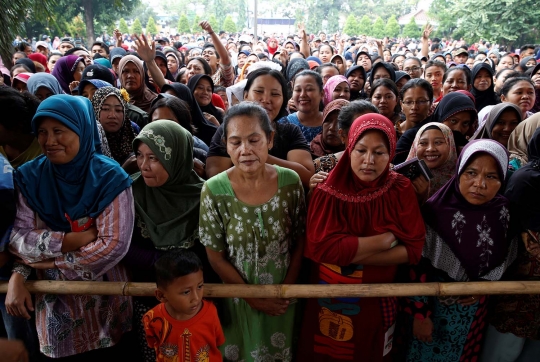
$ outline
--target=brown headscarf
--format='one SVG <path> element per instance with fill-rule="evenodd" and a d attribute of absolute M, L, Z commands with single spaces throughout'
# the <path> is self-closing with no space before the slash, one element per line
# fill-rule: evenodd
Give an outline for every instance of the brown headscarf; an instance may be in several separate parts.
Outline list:
<path fill-rule="evenodd" d="M 130 98 L 130 102 L 144 111 L 150 113 L 152 101 L 157 97 L 157 94 L 149 90 L 144 82 L 145 76 L 142 60 L 133 55 L 127 55 L 121 59 L 119 65 L 119 74 L 121 82 L 122 87 L 124 88 L 124 83 L 121 76 L 123 69 L 129 61 L 135 64 L 141 76 L 141 86 L 138 90 L 129 92 Z"/>

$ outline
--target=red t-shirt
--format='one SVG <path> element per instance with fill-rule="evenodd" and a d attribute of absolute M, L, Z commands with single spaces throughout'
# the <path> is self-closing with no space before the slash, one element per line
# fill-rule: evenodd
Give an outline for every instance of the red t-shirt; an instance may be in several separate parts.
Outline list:
<path fill-rule="evenodd" d="M 163 302 L 146 313 L 143 318 L 143 322 L 148 345 L 156 351 L 156 361 L 161 362 L 176 361 L 180 362 L 189 361 L 222 361 L 222 357 L 218 347 L 224 343 L 225 339 L 217 313 L 215 306 L 211 302 L 203 301 L 203 306 L 196 316 L 188 320 L 184 321 L 176 320 L 170 316 L 165 307 Z"/>

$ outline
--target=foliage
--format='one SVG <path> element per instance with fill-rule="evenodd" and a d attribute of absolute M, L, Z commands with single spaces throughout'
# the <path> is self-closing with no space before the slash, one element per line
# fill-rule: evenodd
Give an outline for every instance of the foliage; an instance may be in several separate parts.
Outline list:
<path fill-rule="evenodd" d="M 71 23 L 67 24 L 69 32 L 73 35 L 75 34 L 79 34 L 81 35 L 86 33 L 86 27 L 85 23 L 79 14 L 78 16 L 74 17 Z"/>
<path fill-rule="evenodd" d="M 199 16 L 200 15 L 196 15 L 193 21 L 192 27 L 194 30 L 195 31 L 196 29 L 200 29 L 199 22 L 200 24 L 201 20 Z"/>
<path fill-rule="evenodd" d="M 128 19 L 133 19 L 137 17 L 141 20 L 141 24 L 147 24 L 150 20 L 150 18 L 156 18 L 157 14 L 152 7 L 145 3 L 140 3 L 138 6 L 134 7 L 132 11 L 129 14 Z"/>
<path fill-rule="evenodd" d="M 238 14 L 237 25 L 238 31 L 242 31 L 247 25 L 247 0 L 238 0 L 236 3 L 238 8 L 237 9 Z"/>
<path fill-rule="evenodd" d="M 416 22 L 415 18 L 412 16 L 409 22 L 405 26 L 403 30 L 403 36 L 411 38 L 419 38 L 421 35 L 421 31 Z"/>
<path fill-rule="evenodd" d="M 379 15 L 375 21 L 372 28 L 371 35 L 376 38 L 378 39 L 382 39 L 386 34 L 385 33 L 385 25 L 383 20 Z"/>
<path fill-rule="evenodd" d="M 364 15 L 361 19 L 358 25 L 358 34 L 361 35 L 371 35 L 372 29 L 372 22 L 370 18 L 366 15 Z"/>
<path fill-rule="evenodd" d="M 453 14 L 459 14 L 459 18 L 456 21 L 457 28 L 462 31 L 466 39 L 474 40 L 476 41 L 480 38 L 498 42 L 513 43 L 523 44 L 529 42 L 536 42 L 539 38 L 538 18 L 540 17 L 540 8 L 537 2 L 532 0 L 458 0 L 451 8 Z"/>
<path fill-rule="evenodd" d="M 122 34 L 127 34 L 129 33 L 129 29 L 127 24 L 123 17 L 121 18 L 119 22 L 119 29 Z"/>
<path fill-rule="evenodd" d="M 150 16 L 146 25 L 146 33 L 149 33 L 154 36 L 158 33 L 158 29 L 157 28 L 153 17 L 151 16 Z"/>
<path fill-rule="evenodd" d="M 191 31 L 188 20 L 185 14 L 182 14 L 179 19 L 177 27 L 177 32 L 180 33 L 191 33 Z"/>
<path fill-rule="evenodd" d="M 454 2 L 449 0 L 433 0 L 428 11 L 428 15 L 432 18 L 437 21 L 438 24 L 436 32 L 434 35 L 441 36 L 448 36 L 453 33 L 456 28 L 457 23 L 455 18 L 452 12 L 452 6 Z"/>
<path fill-rule="evenodd" d="M 353 14 L 349 14 L 344 25 L 343 32 L 344 33 L 350 36 L 356 35 L 357 34 L 358 24 L 356 18 Z"/>
<path fill-rule="evenodd" d="M 44 21 L 50 16 L 53 10 L 54 0 L 44 0 L 40 1 L 24 0 L 0 0 L 0 8 L 4 10 L 0 12 L 0 53 L 5 65 L 9 68 L 11 65 L 11 55 L 13 51 L 13 47 L 12 43 L 17 35 L 24 35 L 23 21 L 26 17 L 33 18 Z"/>
<path fill-rule="evenodd" d="M 131 34 L 137 34 L 139 35 L 143 33 L 143 31 L 141 23 L 139 19 L 140 18 L 135 18 L 131 28 Z"/>
<path fill-rule="evenodd" d="M 210 24 L 211 25 L 213 30 L 215 31 L 219 31 L 219 24 L 215 16 L 213 14 L 209 16 L 207 20 Z M 197 29 L 202 30 L 197 23 Z"/>
<path fill-rule="evenodd" d="M 399 34 L 401 29 L 395 15 L 392 15 L 388 20 L 385 27 L 384 32 L 385 36 L 393 37 L 397 37 Z"/>
<path fill-rule="evenodd" d="M 232 19 L 228 14 L 223 23 L 223 30 L 229 33 L 234 33 L 237 31 L 236 26 L 236 25 Z"/>

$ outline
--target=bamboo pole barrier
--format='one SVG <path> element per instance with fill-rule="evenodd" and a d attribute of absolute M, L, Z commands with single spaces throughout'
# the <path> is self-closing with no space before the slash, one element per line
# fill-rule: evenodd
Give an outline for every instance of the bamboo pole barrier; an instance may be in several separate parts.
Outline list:
<path fill-rule="evenodd" d="M 505 294 L 540 294 L 540 281 L 500 281 L 498 282 L 460 282 L 450 283 L 370 284 L 286 285 L 256 285 L 234 284 L 205 284 L 204 297 L 229 298 L 235 297 L 242 298 L 319 298 L 352 297 L 380 297 L 476 295 Z M 30 293 L 98 295 L 153 296 L 156 287 L 154 283 L 71 281 L 27 281 L 25 285 Z M 7 293 L 8 282 L 0 282 L 0 293 Z"/>

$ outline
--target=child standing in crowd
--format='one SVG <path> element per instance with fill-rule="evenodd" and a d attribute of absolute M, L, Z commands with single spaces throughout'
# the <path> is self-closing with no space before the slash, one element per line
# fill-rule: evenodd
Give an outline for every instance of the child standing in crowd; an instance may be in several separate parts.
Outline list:
<path fill-rule="evenodd" d="M 223 361 L 218 347 L 224 343 L 225 339 L 217 313 L 216 307 L 212 303 L 202 299 L 204 287 L 203 280 L 202 263 L 195 253 L 184 249 L 180 249 L 163 255 L 155 264 L 157 288 L 155 292 L 156 298 L 162 303 L 146 313 L 143 319 L 148 345 L 156 351 L 156 361 Z"/>

